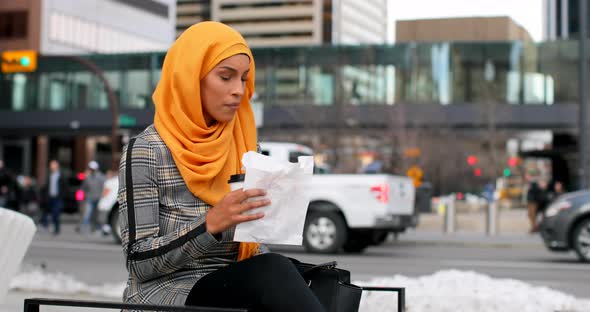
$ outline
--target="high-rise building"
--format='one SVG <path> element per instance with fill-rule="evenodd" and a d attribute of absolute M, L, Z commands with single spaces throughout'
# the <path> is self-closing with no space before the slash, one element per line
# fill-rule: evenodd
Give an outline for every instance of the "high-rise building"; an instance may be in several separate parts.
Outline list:
<path fill-rule="evenodd" d="M 0 2 L 0 50 L 31 49 L 44 54 L 72 54 L 126 52 L 158 51 L 165 50 L 174 39 L 174 31 L 176 15 L 175 9 L 176 5 L 174 0 L 145 0 L 141 1 L 123 0 L 92 0 L 80 1 L 58 0 L 17 0 Z"/>
<path fill-rule="evenodd" d="M 192 24 L 205 20 L 214 20 L 228 24 L 240 32 L 252 47 L 279 46 L 291 46 L 329 44 L 352 44 L 385 43 L 387 38 L 387 0 L 286 0 L 280 1 L 258 0 L 177 0 L 177 35 Z"/>
<path fill-rule="evenodd" d="M 178 36 L 187 28 L 196 23 L 209 20 L 211 19 L 211 11 L 210 7 L 211 3 L 211 0 L 177 0 L 176 15 L 176 36 Z"/>
<path fill-rule="evenodd" d="M 507 16 L 498 16 L 496 17 L 473 17 L 451 18 L 420 19 L 412 20 L 401 20 L 396 22 L 396 42 L 429 42 L 452 41 L 518 41 L 531 42 L 532 38 L 526 29 Z"/>
<path fill-rule="evenodd" d="M 43 55 L 76 55 L 80 54 L 165 51 L 175 39 L 176 0 L 86 0 L 82 1 L 62 0 L 12 0 L 0 2 L 0 51 L 15 50 L 33 50 Z M 29 175 L 33 174 L 41 180 L 45 180 L 47 161 L 51 158 L 59 159 L 64 170 L 83 170 L 90 159 L 95 159 L 101 163 L 102 168 L 110 167 L 110 157 L 104 147 L 109 147 L 109 136 L 83 135 L 75 131 L 79 126 L 79 121 L 75 118 L 71 124 L 71 132 L 66 135 L 48 131 L 42 134 L 22 134 L 0 133 L 0 156 L 14 172 Z M 0 104 L 0 110 L 25 111 L 31 95 L 30 86 L 35 85 L 40 94 L 55 92 L 55 96 L 42 97 L 37 108 L 45 112 L 90 110 L 94 113 L 109 106 L 106 94 L 102 92 L 104 86 L 94 76 L 81 71 L 68 77 L 57 74 L 37 78 L 34 73 L 0 74 L 0 89 L 4 91 Z M 130 76 L 120 75 L 120 71 L 102 68 L 104 77 L 113 84 L 124 84 L 113 92 L 119 97 L 121 105 L 133 107 L 145 107 L 149 105 L 149 93 L 139 89 L 154 78 L 137 70 Z M 64 58 L 63 63 L 57 67 L 70 68 L 79 65 L 72 59 Z M 99 100 L 89 105 L 88 100 L 93 97 Z"/>
<path fill-rule="evenodd" d="M 544 36 L 547 40 L 566 39 L 577 39 L 579 32 L 579 0 L 544 0 L 544 19 Z M 588 9 L 587 16 L 590 22 L 590 8 Z M 588 30 L 590 34 L 590 23 L 589 21 Z"/>

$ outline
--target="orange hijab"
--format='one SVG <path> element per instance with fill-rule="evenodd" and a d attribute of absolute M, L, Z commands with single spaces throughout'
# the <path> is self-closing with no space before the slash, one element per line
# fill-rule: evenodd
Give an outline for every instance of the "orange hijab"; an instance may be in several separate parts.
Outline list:
<path fill-rule="evenodd" d="M 152 96 L 156 109 L 154 124 L 159 134 L 168 147 L 179 170 L 188 188 L 194 195 L 213 206 L 217 204 L 230 190 L 228 182 L 230 175 L 241 173 L 241 156 L 248 151 L 256 151 L 257 133 L 253 114 L 250 104 L 250 99 L 254 92 L 255 67 L 252 54 L 244 39 L 238 32 L 226 25 L 216 22 L 202 22 L 189 27 L 175 42 L 167 52 L 162 69 L 161 78 Z M 246 54 L 250 59 L 250 68 L 245 87 L 245 91 L 236 114 L 232 121 L 225 123 L 218 122 L 209 127 L 204 120 L 200 91 L 200 82 L 220 61 L 237 54 Z M 258 253 L 258 243 L 240 243 L 238 261 Z"/>

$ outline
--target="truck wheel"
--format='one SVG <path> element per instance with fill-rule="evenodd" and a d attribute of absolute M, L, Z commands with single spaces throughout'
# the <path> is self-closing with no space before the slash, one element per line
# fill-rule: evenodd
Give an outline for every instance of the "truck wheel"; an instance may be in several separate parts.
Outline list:
<path fill-rule="evenodd" d="M 113 209 L 111 213 L 110 223 L 111 227 L 111 232 L 116 243 L 120 244 L 121 242 L 121 229 L 119 223 L 119 215 L 118 205 L 116 205 L 116 206 L 111 209 Z"/>
<path fill-rule="evenodd" d="M 346 224 L 341 216 L 334 212 L 316 211 L 318 212 L 311 212 L 306 219 L 303 235 L 303 244 L 306 250 L 306 251 L 314 253 L 334 253 L 338 252 L 346 240 L 347 232 Z"/>
<path fill-rule="evenodd" d="M 579 257 L 580 261 L 585 262 L 590 262 L 590 218 L 586 218 L 586 219 L 579 223 L 574 230 L 573 235 L 573 247 Z"/>

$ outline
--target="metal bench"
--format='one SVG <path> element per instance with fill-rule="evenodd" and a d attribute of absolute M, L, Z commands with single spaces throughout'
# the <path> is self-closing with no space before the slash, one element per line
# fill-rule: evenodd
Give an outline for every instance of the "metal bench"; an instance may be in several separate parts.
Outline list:
<path fill-rule="evenodd" d="M 51 306 L 74 307 L 112 309 L 123 309 L 145 311 L 158 311 L 181 312 L 246 312 L 251 311 L 247 309 L 233 308 L 219 308 L 213 307 L 191 306 L 154 305 L 146 304 L 137 304 L 117 302 L 94 301 L 82 300 L 48 299 L 44 298 L 32 298 L 24 300 L 24 312 L 40 312 L 40 306 Z M 401 287 L 380 287 L 360 286 L 363 291 L 382 291 L 397 292 L 398 307 L 397 312 L 405 312 L 405 288 Z"/>
<path fill-rule="evenodd" d="M 147 304 L 137 304 L 117 302 L 92 301 L 84 300 L 47 299 L 44 298 L 33 298 L 24 300 L 24 312 L 40 312 L 40 306 L 80 307 L 89 308 L 114 309 L 122 309 L 145 311 L 187 312 L 248 312 L 248 309 L 223 308 L 192 306 L 155 305 Z"/>

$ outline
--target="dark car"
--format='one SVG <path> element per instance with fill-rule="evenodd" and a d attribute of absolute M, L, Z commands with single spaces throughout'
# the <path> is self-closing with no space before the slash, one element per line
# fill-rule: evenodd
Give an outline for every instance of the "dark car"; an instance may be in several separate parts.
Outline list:
<path fill-rule="evenodd" d="M 540 229 L 541 235 L 547 248 L 553 251 L 565 251 L 574 250 L 582 262 L 590 262 L 590 191 L 576 191 L 578 192 L 567 193 L 556 198 L 546 209 Z"/>

